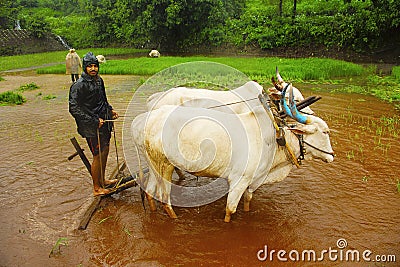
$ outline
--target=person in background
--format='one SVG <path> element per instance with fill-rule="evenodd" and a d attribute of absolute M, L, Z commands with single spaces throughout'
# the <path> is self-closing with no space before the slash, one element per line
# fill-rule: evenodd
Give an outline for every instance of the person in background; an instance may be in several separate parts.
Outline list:
<path fill-rule="evenodd" d="M 108 102 L 105 90 L 103 79 L 98 75 L 99 71 L 99 62 L 92 52 L 88 52 L 83 59 L 83 72 L 80 78 L 70 87 L 69 98 L 69 111 L 75 119 L 77 126 L 77 130 L 80 135 L 86 139 L 93 156 L 93 162 L 91 166 L 91 172 L 93 183 L 93 192 L 95 196 L 101 196 L 110 193 L 110 189 L 107 189 L 106 186 L 114 184 L 117 180 L 107 180 L 104 178 L 109 148 L 113 123 L 105 120 L 113 120 L 118 118 L 118 114 Z"/>
<path fill-rule="evenodd" d="M 69 52 L 66 57 L 66 74 L 70 74 L 72 82 L 76 82 L 79 78 L 79 75 L 82 71 L 82 64 L 81 60 L 79 56 L 76 52 L 73 48 L 69 50 Z"/>

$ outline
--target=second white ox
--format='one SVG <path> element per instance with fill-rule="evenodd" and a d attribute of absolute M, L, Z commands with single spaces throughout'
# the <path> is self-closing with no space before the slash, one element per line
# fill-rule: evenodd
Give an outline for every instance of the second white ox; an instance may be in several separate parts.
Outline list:
<path fill-rule="evenodd" d="M 137 116 L 131 124 L 132 137 L 136 147 L 144 153 L 150 170 L 149 180 L 146 190 L 151 210 L 155 209 L 154 197 L 165 203 L 164 206 L 170 217 L 177 218 L 171 206 L 170 194 L 172 174 L 175 167 L 198 176 L 209 177 L 221 177 L 227 179 L 229 186 L 225 217 L 225 221 L 230 222 L 231 214 L 235 213 L 239 201 L 244 193 L 244 209 L 248 211 L 252 194 L 260 185 L 277 181 L 284 179 L 293 167 L 292 161 L 287 157 L 286 148 L 278 146 L 276 142 L 276 133 L 272 122 L 262 106 L 255 107 L 252 111 L 241 114 L 229 114 L 213 110 L 201 108 L 172 106 L 161 106 L 160 108 Z M 305 123 L 299 123 L 291 129 L 284 128 L 287 143 L 292 149 L 296 157 L 300 157 L 301 149 L 299 140 L 295 133 L 303 135 L 303 144 L 307 151 L 306 159 L 315 158 L 328 162 L 333 162 L 333 153 L 330 142 L 328 126 L 321 118 L 309 115 Z"/>
<path fill-rule="evenodd" d="M 147 99 L 147 110 L 153 110 L 165 105 L 176 105 L 196 107 L 210 108 L 228 113 L 234 113 L 238 114 L 250 111 L 254 107 L 260 105 L 258 98 L 258 95 L 263 93 L 263 87 L 255 81 L 250 81 L 235 89 L 226 91 L 223 91 L 180 87 L 172 88 L 164 92 L 159 92 L 152 95 Z M 304 100 L 302 93 L 295 87 L 293 87 L 294 100 L 297 102 Z M 283 88 L 286 84 L 277 71 L 277 74 L 279 85 Z M 269 88 L 271 93 L 280 97 L 281 92 L 273 88 Z M 301 110 L 307 114 L 312 114 L 314 113 L 308 106 Z"/>
<path fill-rule="evenodd" d="M 153 110 L 165 105 L 177 105 L 195 107 L 211 108 L 228 113 L 237 113 L 237 114 L 250 111 L 252 107 L 259 105 L 258 95 L 261 94 L 263 89 L 261 85 L 253 81 L 249 81 L 243 85 L 233 90 L 224 91 L 181 87 L 172 88 L 164 92 L 159 92 L 152 95 L 147 99 L 147 110 Z"/>

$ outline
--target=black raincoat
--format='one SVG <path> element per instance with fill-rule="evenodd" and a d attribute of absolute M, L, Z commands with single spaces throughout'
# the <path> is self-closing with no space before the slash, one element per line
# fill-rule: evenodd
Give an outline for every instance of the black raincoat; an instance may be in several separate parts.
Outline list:
<path fill-rule="evenodd" d="M 111 119 L 112 117 L 111 113 L 112 107 L 108 102 L 106 95 L 104 83 L 100 76 L 93 77 L 84 72 L 80 78 L 71 86 L 69 94 L 69 111 L 76 121 L 78 133 L 83 137 L 97 137 L 97 130 L 99 123 L 99 118 L 106 119 Z M 86 54 L 83 60 L 83 65 L 85 72 L 87 65 L 94 63 L 98 65 L 98 61 L 91 52 L 88 59 Z M 101 128 L 100 134 L 105 130 L 111 131 L 112 123 L 105 123 Z"/>

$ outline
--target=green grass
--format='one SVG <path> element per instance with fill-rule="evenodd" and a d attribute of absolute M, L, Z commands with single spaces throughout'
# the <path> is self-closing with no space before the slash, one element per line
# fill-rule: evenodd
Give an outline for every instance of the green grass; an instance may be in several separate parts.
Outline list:
<path fill-rule="evenodd" d="M 329 59 L 310 58 L 300 59 L 291 59 L 272 57 L 255 57 L 249 58 L 227 57 L 215 57 L 196 56 L 192 57 L 166 57 L 156 58 L 140 57 L 123 60 L 110 60 L 100 66 L 100 70 L 101 74 L 125 75 L 153 75 L 162 70 L 175 65 L 189 62 L 200 61 L 210 61 L 227 65 L 239 70 L 253 79 L 270 81 L 270 79 L 275 73 L 276 66 L 278 66 L 281 74 L 285 80 L 292 81 L 317 80 L 327 80 L 362 75 L 366 71 L 362 66 L 344 61 Z M 65 65 L 60 65 L 39 69 L 37 73 L 44 74 L 60 74 L 65 73 Z"/>
<path fill-rule="evenodd" d="M 51 94 L 48 95 L 42 97 L 44 98 L 41 99 L 45 100 L 49 100 L 54 99 L 57 97 Z"/>
<path fill-rule="evenodd" d="M 400 81 L 400 66 L 396 66 L 392 68 L 392 75 L 399 83 Z"/>
<path fill-rule="evenodd" d="M 246 74 L 249 78 L 257 81 L 261 84 L 271 85 L 270 78 L 275 75 L 275 67 L 279 68 L 280 73 L 285 80 L 291 82 L 304 82 L 317 84 L 326 83 L 333 84 L 338 83 L 347 84 L 334 91 L 373 95 L 388 102 L 394 102 L 394 105 L 400 109 L 400 66 L 393 67 L 391 76 L 382 77 L 375 74 L 376 66 L 366 68 L 360 65 L 340 60 L 315 58 L 305 58 L 295 59 L 272 57 L 213 57 L 202 56 L 180 57 L 163 56 L 159 58 L 150 58 L 146 56 L 138 57 L 131 57 L 134 53 L 139 52 L 143 54 L 144 50 L 130 49 L 91 49 L 77 50 L 78 54 L 82 56 L 88 51 L 92 51 L 96 54 L 111 55 L 128 55 L 132 58 L 109 60 L 100 66 L 100 74 L 150 76 L 168 68 L 179 64 L 198 61 L 210 61 L 230 66 Z M 65 74 L 65 51 L 56 52 L 7 57 L 0 58 L 0 71 L 5 70 L 60 62 L 60 64 L 38 69 L 37 74 Z"/>
<path fill-rule="evenodd" d="M 32 54 L 26 55 L 8 56 L 0 57 L 0 71 L 12 70 L 13 69 L 26 68 L 34 66 L 38 66 L 51 63 L 64 62 L 68 51 L 58 51 L 56 52 L 52 52 Z M 84 49 L 75 51 L 82 57 L 88 52 L 91 51 L 96 54 L 101 54 L 106 56 L 115 55 L 129 55 L 133 54 L 137 52 L 144 52 L 144 50 L 133 49 L 127 48 L 94 48 L 92 49 Z"/>
<path fill-rule="evenodd" d="M 21 85 L 17 91 L 23 92 L 26 91 L 30 91 L 35 90 L 39 88 L 40 87 L 33 82 L 28 84 L 22 85 Z"/>
<path fill-rule="evenodd" d="M 396 78 L 392 72 L 392 75 L 384 77 L 373 74 L 367 76 L 365 79 L 363 84 L 350 84 L 341 88 L 337 88 L 331 92 L 338 92 L 355 93 L 367 95 L 372 95 L 378 98 L 391 103 L 395 103 L 397 107 L 400 100 L 400 86 L 399 82 Z"/>
<path fill-rule="evenodd" d="M 27 101 L 26 100 L 23 96 L 16 92 L 12 91 L 5 91 L 7 92 L 0 93 L 0 105 L 4 106 L 5 105 L 20 105 Z"/>
<path fill-rule="evenodd" d="M 61 254 L 61 246 L 68 246 L 68 239 L 63 237 L 58 239 L 52 248 L 49 254 L 49 258 L 54 255 Z"/>
<path fill-rule="evenodd" d="M 18 89 L 1 93 L 0 94 L 0 104 L 1 106 L 10 105 L 20 105 L 26 102 L 26 98 L 23 97 L 20 93 L 27 91 L 30 91 L 35 90 L 39 88 L 35 83 L 28 83 L 30 84 L 21 85 Z"/>

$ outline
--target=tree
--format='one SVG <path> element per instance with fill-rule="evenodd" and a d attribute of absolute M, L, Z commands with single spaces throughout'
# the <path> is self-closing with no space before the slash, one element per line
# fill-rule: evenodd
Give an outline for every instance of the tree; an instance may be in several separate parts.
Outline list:
<path fill-rule="evenodd" d="M 51 31 L 50 27 L 46 21 L 44 16 L 42 15 L 33 14 L 29 16 L 28 16 L 25 21 L 25 28 L 30 31 L 30 32 L 33 36 L 38 38 L 42 38 L 46 36 L 46 34 L 50 33 Z"/>
<path fill-rule="evenodd" d="M 224 34 L 221 34 L 221 29 L 230 17 L 239 17 L 244 6 L 244 0 L 138 0 L 134 1 L 120 0 L 92 0 L 88 6 L 92 23 L 97 27 L 97 35 L 100 41 L 110 42 L 111 40 L 141 47 L 145 47 L 152 48 L 162 46 L 166 48 L 173 48 L 218 42 L 222 42 Z"/>
<path fill-rule="evenodd" d="M 297 0 L 294 0 L 293 7 L 293 12 L 292 19 L 294 20 L 296 16 L 297 8 Z"/>
<path fill-rule="evenodd" d="M 9 29 L 13 27 L 15 22 L 17 18 L 18 8 L 14 5 L 14 1 L 10 0 L 3 0 L 1 1 L 0 2 L 0 29 Z"/>

